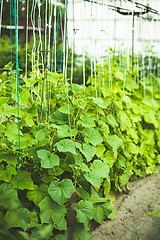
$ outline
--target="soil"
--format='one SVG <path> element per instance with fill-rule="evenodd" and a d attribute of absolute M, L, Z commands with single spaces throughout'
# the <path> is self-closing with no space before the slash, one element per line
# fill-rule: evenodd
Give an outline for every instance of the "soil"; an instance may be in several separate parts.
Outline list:
<path fill-rule="evenodd" d="M 90 236 L 90 240 L 156 240 L 160 239 L 160 226 L 158 228 L 158 221 L 160 225 L 160 218 L 157 218 L 146 214 L 154 210 L 160 211 L 160 165 L 158 168 L 159 173 L 148 176 L 144 178 L 139 178 L 135 181 L 127 183 L 130 190 L 130 194 L 123 193 L 116 198 L 113 204 L 116 211 L 116 218 L 113 220 L 108 220 L 104 221 L 102 225 L 101 225 L 91 232 Z"/>

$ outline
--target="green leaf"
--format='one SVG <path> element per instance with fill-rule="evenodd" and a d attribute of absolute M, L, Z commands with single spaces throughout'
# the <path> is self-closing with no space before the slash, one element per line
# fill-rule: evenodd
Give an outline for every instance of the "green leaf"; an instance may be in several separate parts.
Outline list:
<path fill-rule="evenodd" d="M 42 149 L 40 150 L 38 150 L 37 153 L 38 157 L 41 158 L 41 166 L 44 168 L 52 168 L 56 166 L 59 166 L 59 157 L 55 154 L 51 154 L 48 150 Z"/>
<path fill-rule="evenodd" d="M 76 192 L 77 192 L 78 195 L 85 200 L 89 199 L 90 198 L 90 194 L 85 190 L 81 187 L 78 187 Z"/>
<path fill-rule="evenodd" d="M 92 128 L 84 128 L 82 132 L 83 135 L 85 136 L 84 139 L 87 144 L 91 143 L 92 145 L 96 146 L 102 142 L 103 140 L 99 132 Z"/>
<path fill-rule="evenodd" d="M 115 75 L 116 77 L 117 78 L 121 80 L 124 80 L 123 73 L 119 71 L 117 71 Z"/>
<path fill-rule="evenodd" d="M 99 205 L 101 204 L 95 204 L 94 207 L 94 220 L 99 223 L 102 224 L 104 219 L 105 219 L 105 216 L 103 208 Z"/>
<path fill-rule="evenodd" d="M 47 80 L 53 83 L 58 83 L 59 79 L 60 79 L 60 75 L 58 73 L 54 72 L 47 72 Z"/>
<path fill-rule="evenodd" d="M 144 118 L 147 123 L 151 123 L 152 124 L 156 127 L 154 128 L 159 128 L 159 124 L 156 119 L 155 116 L 155 112 L 153 110 L 149 110 L 145 115 L 144 113 Z"/>
<path fill-rule="evenodd" d="M 75 163 L 77 165 L 81 165 L 83 163 L 83 159 L 81 154 L 80 153 L 76 153 L 78 154 L 74 155 Z"/>
<path fill-rule="evenodd" d="M 66 105 L 61 107 L 57 110 L 60 112 L 65 113 L 63 114 L 68 114 L 68 111 L 70 112 L 72 106 L 70 105 L 69 104 L 69 109 L 68 109 L 68 105 Z"/>
<path fill-rule="evenodd" d="M 124 111 L 119 111 L 118 114 L 120 121 L 120 127 L 122 131 L 123 131 L 128 128 L 131 128 L 131 122 L 127 115 L 126 115 Z"/>
<path fill-rule="evenodd" d="M 85 228 L 88 228 L 88 224 L 91 219 L 93 218 L 94 214 L 94 209 L 92 203 L 88 201 L 87 201 L 82 200 L 77 203 L 73 203 L 72 206 L 72 207 L 76 212 L 77 213 L 76 218 L 77 218 L 79 222 L 84 224 Z"/>
<path fill-rule="evenodd" d="M 112 219 L 116 218 L 116 212 L 114 208 L 112 211 L 108 216 L 109 219 L 114 220 Z"/>
<path fill-rule="evenodd" d="M 22 190 L 26 189 L 31 190 L 35 189 L 34 188 L 34 185 L 32 179 L 31 180 L 31 175 L 30 173 L 20 169 L 19 172 L 18 188 Z M 17 188 L 17 180 L 15 176 L 14 177 L 13 175 L 11 180 L 13 184 L 14 188 Z"/>
<path fill-rule="evenodd" d="M 108 166 L 104 164 L 101 160 L 94 160 L 90 167 L 91 170 L 96 172 L 97 175 L 101 177 L 106 178 L 109 180 L 109 170 Z"/>
<path fill-rule="evenodd" d="M 120 155 L 119 159 L 118 157 L 118 162 L 120 167 L 126 168 L 126 160 L 124 156 L 122 155 Z"/>
<path fill-rule="evenodd" d="M 90 170 L 86 164 L 85 163 L 81 163 L 83 164 L 80 164 L 80 169 L 84 172 L 90 172 Z"/>
<path fill-rule="evenodd" d="M 103 154 L 106 149 L 104 145 L 101 143 L 97 146 L 96 147 L 96 154 L 99 159 Z"/>
<path fill-rule="evenodd" d="M 24 120 L 25 120 L 27 125 L 30 127 L 34 126 L 34 122 L 32 118 L 32 116 L 28 115 L 27 115 Z"/>
<path fill-rule="evenodd" d="M 36 227 L 38 224 L 38 213 L 35 211 L 31 212 L 29 212 L 30 214 L 31 221 L 29 227 L 30 228 Z"/>
<path fill-rule="evenodd" d="M 87 162 L 91 161 L 96 153 L 96 148 L 95 147 L 85 143 L 83 144 L 83 148 L 82 150 L 82 145 L 80 143 L 76 142 L 76 144 L 75 142 L 76 146 L 86 158 Z"/>
<path fill-rule="evenodd" d="M 95 187 L 91 187 L 91 196 L 89 200 L 90 202 L 91 200 L 92 204 L 99 203 L 103 203 L 107 202 L 107 199 L 105 198 L 100 197 L 98 193 L 94 188 Z"/>
<path fill-rule="evenodd" d="M 74 83 L 70 86 L 72 86 L 72 91 L 75 95 L 80 94 L 82 93 L 83 89 L 83 87 L 78 84 L 74 84 Z"/>
<path fill-rule="evenodd" d="M 123 140 L 116 135 L 111 135 L 113 136 L 108 136 L 106 139 L 106 141 L 109 145 L 110 146 L 112 147 L 115 158 L 117 157 L 118 151 L 118 150 L 120 147 L 124 148 Z"/>
<path fill-rule="evenodd" d="M 70 153 L 76 154 L 76 150 L 72 140 L 68 139 L 64 139 L 60 141 L 55 144 L 55 147 L 56 145 L 60 153 L 61 152 L 72 152 Z"/>
<path fill-rule="evenodd" d="M 28 191 L 26 196 L 29 200 L 34 202 L 36 206 L 39 204 L 42 199 L 48 195 L 48 185 L 46 184 L 41 184 L 39 188 L 37 185 L 34 185 L 34 190 L 30 190 Z"/>
<path fill-rule="evenodd" d="M 10 97 L 0 97 L 0 105 L 1 105 L 8 102 L 9 98 Z"/>
<path fill-rule="evenodd" d="M 3 134 L 5 131 L 6 127 L 2 124 L 0 122 L 0 134 Z"/>
<path fill-rule="evenodd" d="M 109 193 L 111 188 L 111 185 L 110 181 L 109 181 L 106 179 L 103 184 L 103 187 L 105 196 Z"/>
<path fill-rule="evenodd" d="M 7 211 L 6 215 L 5 215 L 8 225 L 9 228 L 14 227 L 21 227 L 25 232 L 29 227 L 31 219 L 30 216 L 28 209 L 24 208 L 19 208 L 21 209 L 18 209 L 17 213 L 14 211 Z"/>
<path fill-rule="evenodd" d="M 97 188 L 99 189 L 101 184 L 101 177 L 98 176 L 95 171 L 91 171 L 90 173 L 85 173 L 84 176 L 87 181 L 91 183 L 91 185 L 92 185 Z"/>
<path fill-rule="evenodd" d="M 52 123 L 56 123 L 61 124 L 68 123 L 68 114 L 65 114 L 58 111 L 54 112 L 51 116 L 50 114 L 50 119 Z"/>
<path fill-rule="evenodd" d="M 5 166 L 3 165 L 1 166 L 0 167 L 0 180 L 2 180 L 6 182 L 10 182 L 11 180 L 12 175 L 16 175 L 17 173 L 15 167 L 11 165 L 7 165 L 5 169 Z"/>
<path fill-rule="evenodd" d="M 48 131 L 43 130 L 45 129 L 39 129 L 41 130 L 37 131 L 35 137 L 37 141 L 43 140 L 47 135 L 48 133 Z"/>
<path fill-rule="evenodd" d="M 67 125 L 62 125 L 60 126 L 59 127 L 57 133 L 58 133 L 58 137 L 60 138 L 71 137 L 71 135 L 75 137 L 77 135 L 77 131 L 74 129 L 69 129 L 71 128 Z"/>
<path fill-rule="evenodd" d="M 110 115 L 107 115 L 107 119 L 109 124 L 114 128 L 118 127 L 118 124 L 115 119 L 113 115 L 112 114 L 108 114 Z"/>
<path fill-rule="evenodd" d="M 95 122 L 94 121 L 89 114 L 86 113 L 80 116 L 80 118 L 82 120 L 77 121 L 77 125 L 81 124 L 83 127 L 87 127 L 90 128 L 95 126 Z"/>
<path fill-rule="evenodd" d="M 67 199 L 71 197 L 74 191 L 74 187 L 72 181 L 69 179 L 64 179 L 60 181 L 61 182 L 55 181 L 51 182 L 48 189 L 48 192 L 54 201 L 61 205 L 63 205 Z"/>
<path fill-rule="evenodd" d="M 116 159 L 113 152 L 111 151 L 107 151 L 101 158 L 105 164 L 109 166 L 109 168 L 112 168 L 113 165 L 116 160 Z"/>
<path fill-rule="evenodd" d="M 40 216 L 42 223 L 50 223 L 54 222 L 55 225 L 57 229 L 62 230 L 66 230 L 67 228 L 67 223 L 65 219 L 65 215 L 67 212 L 67 208 L 66 210 L 65 206 L 61 206 L 55 203 L 51 198 L 47 197 L 46 197 L 39 203 L 40 211 Z"/>
<path fill-rule="evenodd" d="M 90 166 L 91 172 L 87 173 L 84 174 L 85 177 L 87 181 L 91 183 L 94 187 L 99 188 L 100 188 L 101 182 L 101 178 L 107 178 L 109 182 L 110 181 L 109 174 L 109 168 L 100 160 L 94 160 L 93 164 L 91 164 L 91 168 Z"/>
<path fill-rule="evenodd" d="M 31 239 L 38 240 L 36 239 L 44 240 L 42 239 L 49 240 L 52 234 L 53 228 L 52 224 L 47 225 L 43 224 L 39 224 L 32 230 Z"/>
<path fill-rule="evenodd" d="M 56 235 L 56 240 L 67 240 L 66 236 L 61 234 L 57 234 L 59 235 Z"/>
<path fill-rule="evenodd" d="M 26 84 L 26 86 L 30 88 L 32 86 L 36 83 L 36 79 L 32 77 L 28 78 L 24 78 L 24 80 Z"/>
<path fill-rule="evenodd" d="M 103 99 L 98 97 L 96 98 L 92 98 L 94 103 L 99 107 L 102 108 L 107 108 L 107 106 L 103 100 Z"/>
<path fill-rule="evenodd" d="M 2 183 L 0 186 L 0 206 L 1 206 L 8 210 L 9 209 L 13 209 L 18 207 L 19 203 L 17 192 L 10 183 Z"/>
<path fill-rule="evenodd" d="M 2 156 L 3 161 L 5 161 L 9 164 L 11 164 L 15 167 L 17 165 L 18 161 L 18 156 L 12 152 L 9 154 L 7 154 L 0 156 L 0 160 Z"/>
<path fill-rule="evenodd" d="M 5 137 L 6 135 L 8 139 L 11 143 L 15 137 L 18 136 L 18 127 L 16 123 L 14 122 L 7 122 L 7 127 L 5 133 Z"/>
<path fill-rule="evenodd" d="M 121 174 L 123 175 L 119 177 L 120 185 L 121 186 L 122 186 L 126 185 L 129 181 L 130 178 L 132 174 L 132 167 L 130 166 L 128 167 L 127 167 L 123 174 Z"/>
<path fill-rule="evenodd" d="M 65 234 L 68 240 L 70 236 L 70 232 L 73 232 L 73 240 L 89 240 L 90 238 L 90 236 L 87 229 L 84 228 L 83 224 L 77 223 L 76 223 L 74 227 L 74 229 L 73 229 L 69 227 L 65 233 Z"/>

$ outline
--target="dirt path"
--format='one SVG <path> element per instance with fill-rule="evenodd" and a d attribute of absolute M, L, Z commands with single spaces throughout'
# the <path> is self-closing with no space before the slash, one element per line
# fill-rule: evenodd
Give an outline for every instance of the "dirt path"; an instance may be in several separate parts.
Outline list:
<path fill-rule="evenodd" d="M 158 240 L 158 234 L 160 238 L 160 233 L 158 233 L 157 222 L 154 218 L 150 216 L 146 216 L 146 212 L 152 211 L 153 207 L 160 210 L 160 173 L 154 174 L 145 178 L 140 178 L 134 182 L 130 182 L 128 185 L 131 191 L 129 195 L 123 194 L 117 197 L 114 203 L 114 208 L 116 211 L 117 216 L 114 220 L 110 221 L 111 220 L 104 221 L 104 223 L 92 232 L 90 236 L 90 240 L 139 240 Z M 158 168 L 160 172 L 160 167 L 158 167 Z"/>

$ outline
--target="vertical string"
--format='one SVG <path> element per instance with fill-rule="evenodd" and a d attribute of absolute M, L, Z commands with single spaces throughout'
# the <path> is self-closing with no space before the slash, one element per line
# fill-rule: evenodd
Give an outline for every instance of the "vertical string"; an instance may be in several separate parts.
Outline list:
<path fill-rule="evenodd" d="M 1 1 L 1 5 L 0 18 L 0 37 L 1 35 L 1 29 L 2 17 L 3 4 L 3 0 Z"/>
<path fill-rule="evenodd" d="M 85 1 L 82 0 L 82 28 L 83 38 L 82 42 L 83 40 L 82 47 L 82 57 L 83 57 L 82 62 L 83 66 L 82 64 L 83 70 L 83 79 L 84 93 L 85 91 L 85 8 L 86 4 Z"/>
<path fill-rule="evenodd" d="M 63 76 L 65 73 L 65 62 L 66 48 L 66 42 L 67 28 L 67 18 L 68 4 L 68 0 L 66 2 L 65 20 L 64 24 L 64 28 L 63 43 Z"/>
<path fill-rule="evenodd" d="M 12 46 L 13 48 L 12 43 L 12 0 L 10 0 L 10 39 L 11 53 L 11 106 L 12 104 L 12 100 L 13 86 L 13 68 L 12 70 L 13 60 L 12 58 L 13 50 Z"/>
<path fill-rule="evenodd" d="M 75 46 L 75 17 L 74 13 L 75 9 L 75 0 L 73 0 L 73 10 L 72 8 L 73 16 L 73 20 L 72 18 L 73 24 L 72 39 L 72 50 L 71 65 L 71 85 L 73 81 L 74 69 L 73 64 L 74 66 L 74 60 Z"/>
<path fill-rule="evenodd" d="M 18 55 L 18 38 L 17 23 L 17 4 L 16 0 L 14 0 L 14 8 L 15 24 L 15 35 L 16 51 L 16 67 L 17 83 L 17 95 L 18 111 L 18 133 L 19 149 L 19 158 L 18 163 L 17 178 L 17 193 L 18 191 L 19 180 L 19 176 L 20 160 L 21 156 L 20 141 L 20 127 L 19 112 L 19 70 Z"/>
<path fill-rule="evenodd" d="M 51 34 L 51 29 L 52 25 L 51 27 L 52 17 L 52 11 L 53 9 L 51 0 L 50 0 L 49 5 L 49 23 L 48 28 L 49 26 L 48 40 L 48 64 L 47 65 L 49 66 L 47 66 L 50 70 L 50 48 Z"/>
<path fill-rule="evenodd" d="M 25 77 L 27 77 L 27 59 L 28 61 L 27 53 L 28 39 L 28 12 L 29 4 L 29 0 L 27 0 L 27 6 L 26 4 L 27 10 L 26 14 L 27 16 L 27 22 L 26 26 L 27 24 L 26 29 L 26 57 L 25 70 Z"/>

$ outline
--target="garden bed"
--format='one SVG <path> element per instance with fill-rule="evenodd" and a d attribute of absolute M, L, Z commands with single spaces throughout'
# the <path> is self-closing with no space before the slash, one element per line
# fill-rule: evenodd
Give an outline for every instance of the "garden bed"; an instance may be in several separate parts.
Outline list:
<path fill-rule="evenodd" d="M 111 220 L 104 221 L 104 223 L 92 232 L 90 240 L 108 240 L 112 239 L 117 240 L 157 240 L 160 235 L 158 231 L 157 225 L 158 223 L 156 219 L 150 215 L 146 217 L 146 214 L 154 209 L 159 211 L 160 207 L 160 173 L 148 176 L 144 178 L 139 178 L 138 180 L 127 183 L 131 191 L 129 195 L 124 193 L 116 197 L 116 199 L 114 202 L 114 208 L 116 211 L 117 216 L 114 220 L 110 221 Z M 157 168 L 160 170 L 160 167 Z"/>

